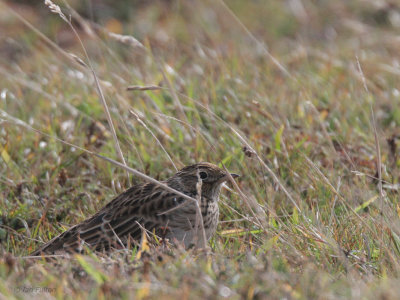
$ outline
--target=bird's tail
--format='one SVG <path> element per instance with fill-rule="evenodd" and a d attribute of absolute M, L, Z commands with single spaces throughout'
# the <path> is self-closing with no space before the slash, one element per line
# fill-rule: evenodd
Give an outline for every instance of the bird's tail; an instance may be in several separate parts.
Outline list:
<path fill-rule="evenodd" d="M 30 256 L 39 256 L 43 254 L 53 254 L 59 251 L 70 252 L 76 245 L 76 249 L 79 245 L 79 238 L 77 234 L 79 230 L 79 225 L 77 225 L 62 233 L 45 244 L 31 253 L 30 252 Z M 77 249 L 73 250 L 76 251 Z"/>

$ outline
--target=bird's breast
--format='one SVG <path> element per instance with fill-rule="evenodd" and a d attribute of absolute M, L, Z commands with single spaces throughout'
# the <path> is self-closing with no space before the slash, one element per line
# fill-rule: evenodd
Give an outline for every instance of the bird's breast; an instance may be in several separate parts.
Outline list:
<path fill-rule="evenodd" d="M 191 203 L 174 212 L 170 217 L 169 228 L 169 232 L 166 237 L 172 241 L 176 240 L 184 243 L 186 248 L 187 247 L 194 242 L 196 230 L 195 226 L 196 222 L 196 208 L 194 203 Z M 216 230 L 218 224 L 219 212 L 218 203 L 204 197 L 200 206 L 203 220 L 203 224 L 205 236 L 207 241 L 212 237 Z M 202 239 L 202 228 L 197 229 L 198 239 Z"/>

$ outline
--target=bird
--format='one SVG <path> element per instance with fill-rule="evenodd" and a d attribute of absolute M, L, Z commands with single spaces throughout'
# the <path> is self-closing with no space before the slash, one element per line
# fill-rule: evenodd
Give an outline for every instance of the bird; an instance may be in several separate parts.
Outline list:
<path fill-rule="evenodd" d="M 57 236 L 30 254 L 32 256 L 65 253 L 81 253 L 87 248 L 96 251 L 108 251 L 134 244 L 138 246 L 144 233 L 153 234 L 159 237 L 188 248 L 194 245 L 205 245 L 215 232 L 219 221 L 219 211 L 218 202 L 221 188 L 223 184 L 233 178 L 240 177 L 236 174 L 231 174 L 211 163 L 201 162 L 183 168 L 167 180 L 161 182 L 169 187 L 194 199 L 201 200 L 199 205 L 204 226 L 199 226 L 200 215 L 196 213 L 198 209 L 195 202 L 183 197 L 156 184 L 151 182 L 134 185 L 116 197 L 92 216 Z"/>

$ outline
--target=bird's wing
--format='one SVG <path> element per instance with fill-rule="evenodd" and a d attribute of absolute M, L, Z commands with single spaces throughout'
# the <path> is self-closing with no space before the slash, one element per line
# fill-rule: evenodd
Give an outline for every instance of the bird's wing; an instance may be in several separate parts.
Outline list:
<path fill-rule="evenodd" d="M 81 250 L 84 245 L 97 250 L 117 245 L 126 241 L 129 236 L 132 241 L 140 241 L 142 230 L 145 229 L 151 232 L 154 228 L 167 227 L 170 222 L 174 222 L 178 210 L 185 208 L 186 205 L 170 213 L 162 214 L 187 201 L 168 191 L 152 183 L 147 183 L 134 186 L 119 195 L 110 202 L 94 215 L 88 219 L 64 232 L 31 254 L 36 255 L 43 253 L 53 253 L 59 250 L 76 252 Z"/>

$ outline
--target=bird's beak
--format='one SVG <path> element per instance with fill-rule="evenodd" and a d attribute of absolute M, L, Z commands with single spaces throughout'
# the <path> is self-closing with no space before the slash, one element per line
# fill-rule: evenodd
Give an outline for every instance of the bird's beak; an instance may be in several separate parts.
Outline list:
<path fill-rule="evenodd" d="M 233 173 L 228 174 L 230 173 L 227 174 L 221 178 L 219 180 L 220 183 L 225 182 L 231 181 L 230 180 L 230 176 L 234 179 L 240 177 L 240 175 Z"/>

